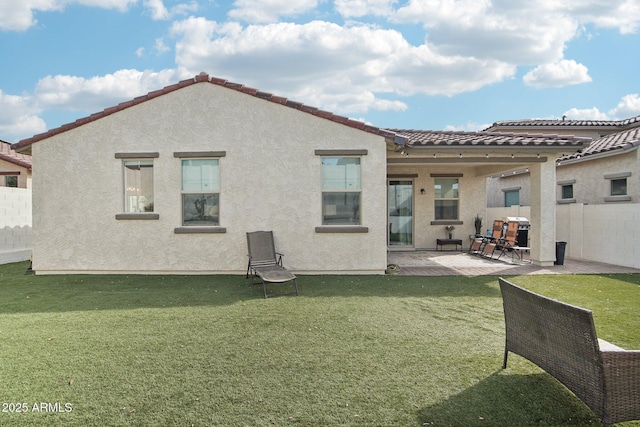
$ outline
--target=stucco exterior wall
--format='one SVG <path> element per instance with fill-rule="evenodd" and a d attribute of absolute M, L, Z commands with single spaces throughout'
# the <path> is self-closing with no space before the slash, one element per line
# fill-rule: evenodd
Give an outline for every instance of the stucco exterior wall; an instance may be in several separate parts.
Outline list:
<path fill-rule="evenodd" d="M 277 251 L 285 253 L 284 266 L 296 272 L 382 273 L 386 267 L 386 213 L 383 207 L 386 196 L 386 146 L 383 138 L 283 106 L 211 84 L 194 84 L 33 144 L 34 268 L 37 273 L 96 272 L 245 273 L 247 264 L 246 231 L 273 230 Z M 316 149 L 367 149 L 369 154 L 361 156 L 362 192 L 361 210 L 362 226 L 369 228 L 367 233 L 316 233 L 315 228 L 321 225 L 321 157 L 314 154 Z M 226 233 L 176 234 L 173 230 L 181 225 L 181 161 L 172 155 L 179 151 L 225 151 L 226 155 L 220 159 L 220 226 L 226 228 Z M 114 157 L 116 152 L 156 152 L 160 155 L 154 159 L 154 212 L 160 216 L 158 220 L 116 220 L 116 214 L 123 212 L 123 161 Z"/>
<path fill-rule="evenodd" d="M 581 162 L 568 164 L 557 167 L 556 175 L 559 182 L 567 180 L 575 180 L 573 186 L 574 198 L 577 203 L 594 204 L 610 203 L 604 201 L 610 194 L 610 179 L 605 179 L 605 175 L 630 172 L 631 176 L 627 178 L 627 194 L 632 198 L 631 202 L 640 203 L 640 187 L 638 150 L 634 150 L 627 153 Z M 557 186 L 557 200 L 561 200 L 561 186 Z"/>
<path fill-rule="evenodd" d="M 435 210 L 434 199 L 435 195 L 434 186 L 435 179 L 430 174 L 443 174 L 460 173 L 464 176 L 459 178 L 459 208 L 460 220 L 464 223 L 456 226 L 453 232 L 453 238 L 462 239 L 464 248 L 468 248 L 471 241 L 468 236 L 475 233 L 474 220 L 477 213 L 486 218 L 486 190 L 484 177 L 478 177 L 473 168 L 461 166 L 453 171 L 450 167 L 440 166 L 389 166 L 388 175 L 418 175 L 413 179 L 414 185 L 414 248 L 419 249 L 436 249 L 436 238 L 447 238 L 447 232 L 442 224 L 432 224 L 435 218 Z M 425 189 L 425 195 L 421 194 L 421 189 Z"/>
<path fill-rule="evenodd" d="M 517 174 L 507 174 L 503 177 L 490 177 L 486 179 L 487 193 L 487 206 L 491 208 L 498 207 L 504 207 L 505 203 L 505 190 L 510 189 L 519 189 L 519 204 L 525 206 L 530 206 L 531 202 L 530 181 L 530 173 L 519 173 Z"/>

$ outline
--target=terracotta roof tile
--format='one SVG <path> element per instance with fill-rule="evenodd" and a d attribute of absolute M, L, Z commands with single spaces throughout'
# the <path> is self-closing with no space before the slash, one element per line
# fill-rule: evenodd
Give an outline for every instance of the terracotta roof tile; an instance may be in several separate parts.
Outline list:
<path fill-rule="evenodd" d="M 100 112 L 94 113 L 87 117 L 81 118 L 72 123 L 66 124 L 48 131 L 20 141 L 12 146 L 16 149 L 22 149 L 31 145 L 36 142 L 53 136 L 121 111 L 130 107 L 193 84 L 202 83 L 213 84 L 241 92 L 254 97 L 293 108 L 315 116 L 386 137 L 393 137 L 397 136 L 390 131 L 376 127 L 322 110 L 315 107 L 307 106 L 302 103 L 278 96 L 223 79 L 210 76 L 204 72 L 192 78 L 177 83 L 121 103 L 115 106 L 109 107 Z"/>
<path fill-rule="evenodd" d="M 11 148 L 11 144 L 5 141 L 0 140 L 0 159 L 24 168 L 28 169 L 32 169 L 32 157 L 28 155 L 22 154 L 17 152 Z"/>
<path fill-rule="evenodd" d="M 499 121 L 494 123 L 483 131 L 487 131 L 496 127 L 548 127 L 565 128 L 569 129 L 579 127 L 617 127 L 623 129 L 632 126 L 634 127 L 640 125 L 640 115 L 628 119 L 620 120 L 566 120 L 561 119 L 555 120 L 537 119 L 517 120 Z"/>
<path fill-rule="evenodd" d="M 640 145 L 640 127 L 636 127 L 628 130 L 608 135 L 594 140 L 590 145 L 576 153 L 564 156 L 559 159 L 560 162 L 568 160 L 573 160 L 587 157 L 593 155 L 608 152 L 612 152 L 618 150 L 622 151 L 634 148 Z"/>
<path fill-rule="evenodd" d="M 592 138 L 545 134 L 524 134 L 493 132 L 468 132 L 446 131 L 430 131 L 391 129 L 388 130 L 407 139 L 407 145 L 414 147 L 467 147 L 471 146 L 482 147 L 496 147 L 507 146 L 530 147 L 573 147 L 578 148 L 590 142 Z"/>

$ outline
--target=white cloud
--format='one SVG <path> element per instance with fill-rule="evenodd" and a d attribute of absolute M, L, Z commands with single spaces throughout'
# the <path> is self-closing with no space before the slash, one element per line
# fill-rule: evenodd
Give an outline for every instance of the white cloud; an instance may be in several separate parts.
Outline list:
<path fill-rule="evenodd" d="M 87 79 L 80 77 L 66 75 L 48 76 L 39 81 L 34 92 L 34 96 L 41 108 L 89 112 L 95 112 L 123 101 L 132 99 L 189 77 L 194 76 L 181 69 L 156 72 L 125 69 L 114 73 Z"/>
<path fill-rule="evenodd" d="M 573 108 L 565 112 L 564 114 L 568 119 L 581 120 L 622 120 L 640 115 L 640 94 L 629 94 L 622 97 L 618 104 L 613 108 L 606 112 L 602 112 L 596 107 L 587 108 L 585 109 Z"/>
<path fill-rule="evenodd" d="M 23 31 L 35 25 L 37 21 L 34 17 L 35 10 L 39 12 L 58 11 L 63 10 L 66 5 L 75 4 L 124 11 L 131 5 L 135 4 L 138 0 L 2 0 L 0 3 L 0 30 L 17 31 Z"/>
<path fill-rule="evenodd" d="M 162 38 L 156 38 L 154 48 L 157 53 L 160 54 L 164 53 L 170 50 L 170 48 L 164 43 L 164 39 Z"/>
<path fill-rule="evenodd" d="M 609 115 L 601 111 L 596 107 L 584 109 L 572 108 L 568 110 L 563 114 L 567 120 L 612 120 Z"/>
<path fill-rule="evenodd" d="M 447 131 L 464 132 L 475 132 L 483 130 L 491 126 L 491 123 L 486 123 L 482 124 L 475 122 L 467 122 L 466 124 L 460 125 L 446 125 L 443 130 Z"/>
<path fill-rule="evenodd" d="M 169 13 L 168 9 L 164 5 L 163 0 L 144 0 L 144 5 L 150 10 L 151 14 L 153 20 L 164 20 L 169 18 Z"/>
<path fill-rule="evenodd" d="M 3 93 L 0 89 L 0 135 L 3 135 L 3 139 L 13 139 L 13 143 L 25 135 L 32 135 L 46 131 L 46 123 L 38 116 L 41 112 L 41 110 L 34 101 L 32 97 L 26 95 L 22 96 L 10 95 Z"/>
<path fill-rule="evenodd" d="M 163 0 L 144 0 L 143 5 L 150 10 L 152 19 L 155 20 L 167 20 L 176 16 L 186 14 L 198 10 L 198 4 L 194 1 L 188 4 L 184 3 L 179 4 L 169 9 L 165 6 Z"/>
<path fill-rule="evenodd" d="M 553 87 L 560 87 L 591 82 L 592 80 L 588 73 L 587 67 L 582 64 L 578 64 L 573 60 L 562 60 L 555 63 L 541 65 L 530 71 L 523 77 L 523 81 L 526 85 L 538 88 Z"/>
<path fill-rule="evenodd" d="M 476 89 L 512 76 L 516 67 L 499 61 L 458 56 L 442 56 L 425 45 L 417 47 L 410 45 L 399 32 L 362 25 L 346 27 L 323 21 L 314 21 L 304 24 L 283 23 L 244 27 L 233 23 L 221 24 L 201 18 L 191 18 L 174 24 L 172 34 L 178 38 L 176 45 L 176 62 L 194 73 L 205 70 L 216 76 L 233 79 L 248 85 L 260 84 L 259 89 L 270 91 L 337 112 L 365 112 L 369 109 L 406 109 L 405 103 L 386 101 L 382 95 L 388 93 L 411 95 L 418 93 L 452 95 Z"/>
<path fill-rule="evenodd" d="M 310 11 L 316 8 L 318 0 L 235 0 L 233 9 L 229 11 L 229 17 L 251 23 L 270 23 L 277 22 L 279 18 L 284 16 L 289 17 L 296 16 Z"/>
<path fill-rule="evenodd" d="M 144 53 L 145 50 L 142 46 L 135 51 L 136 56 L 140 58 L 141 57 L 145 54 Z"/>
<path fill-rule="evenodd" d="M 398 0 L 334 0 L 334 6 L 337 12 L 346 18 L 355 18 L 369 15 L 376 16 L 388 16 L 392 14 L 393 10 L 393 6 Z"/>
<path fill-rule="evenodd" d="M 628 94 L 622 98 L 615 108 L 613 108 L 610 112 L 611 115 L 619 119 L 623 119 L 633 117 L 640 115 L 640 94 Z"/>
<path fill-rule="evenodd" d="M 584 33 L 585 24 L 605 28 L 616 28 L 623 34 L 637 31 L 640 24 L 640 2 L 636 0 L 567 0 L 560 2 L 556 0 L 539 0 L 534 2 L 522 0 L 411 0 L 388 16 L 392 22 L 418 24 L 424 27 L 429 45 L 441 54 L 471 56 L 478 58 L 489 58 L 517 65 L 534 65 L 558 62 L 563 59 L 566 44 L 578 35 Z"/>

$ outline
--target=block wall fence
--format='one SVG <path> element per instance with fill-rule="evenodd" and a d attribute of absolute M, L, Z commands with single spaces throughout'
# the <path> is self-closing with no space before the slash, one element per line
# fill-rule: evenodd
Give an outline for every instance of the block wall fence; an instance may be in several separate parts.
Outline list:
<path fill-rule="evenodd" d="M 32 218 L 32 193 L 31 189 L 20 188 L 0 187 L 0 264 L 4 264 L 28 260 L 31 256 Z"/>

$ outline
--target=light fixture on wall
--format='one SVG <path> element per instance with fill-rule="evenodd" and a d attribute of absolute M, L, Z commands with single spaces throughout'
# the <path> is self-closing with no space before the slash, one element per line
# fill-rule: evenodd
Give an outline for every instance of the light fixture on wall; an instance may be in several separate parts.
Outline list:
<path fill-rule="evenodd" d="M 427 194 L 426 193 L 426 190 L 423 188 L 420 189 L 420 194 L 423 195 Z"/>

